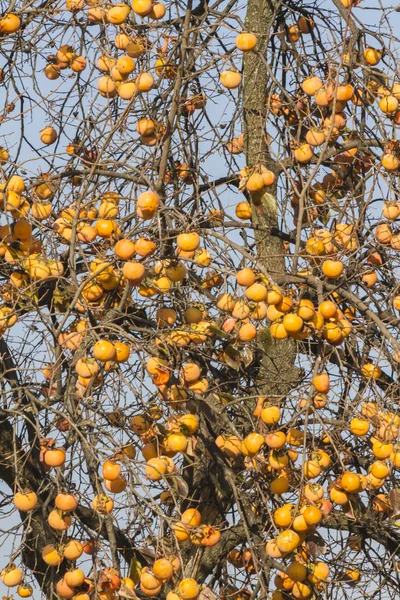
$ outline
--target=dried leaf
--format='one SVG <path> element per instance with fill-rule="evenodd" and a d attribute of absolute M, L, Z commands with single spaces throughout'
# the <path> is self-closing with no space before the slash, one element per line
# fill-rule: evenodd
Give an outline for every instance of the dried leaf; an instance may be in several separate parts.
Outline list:
<path fill-rule="evenodd" d="M 177 492 L 182 498 L 187 498 L 188 494 L 189 494 L 189 490 L 188 486 L 181 476 L 177 476 L 171 477 L 169 480 L 171 485 Z"/>
<path fill-rule="evenodd" d="M 353 506 L 351 502 L 350 501 L 346 507 L 346 512 L 344 512 L 345 515 L 349 520 L 356 521 L 356 516 L 354 512 Z"/>
<path fill-rule="evenodd" d="M 278 210 L 278 207 L 276 199 L 273 195 L 269 193 L 265 193 L 263 196 L 263 204 L 269 213 L 276 214 L 277 214 Z"/>
<path fill-rule="evenodd" d="M 241 179 L 240 178 L 238 189 L 240 190 L 238 191 L 243 191 L 246 187 L 247 179 L 245 178 Z"/>
<path fill-rule="evenodd" d="M 337 198 L 335 194 L 331 193 L 329 194 L 327 194 L 327 199 L 330 209 L 336 211 L 340 210 L 340 205 Z"/>
<path fill-rule="evenodd" d="M 192 436 L 188 437 L 188 445 L 185 452 L 188 456 L 194 457 L 195 455 L 195 449 L 197 442 L 195 436 Z"/>
<path fill-rule="evenodd" d="M 112 412 L 108 413 L 105 414 L 105 415 L 110 425 L 117 427 L 123 427 L 125 424 L 125 415 L 118 409 Z"/>
<path fill-rule="evenodd" d="M 307 550 L 315 561 L 319 556 L 326 554 L 326 546 L 324 541 L 320 535 L 316 534 L 312 534 L 314 535 L 309 536 L 305 543 Z"/>
<path fill-rule="evenodd" d="M 117 593 L 120 597 L 136 600 L 138 598 L 135 592 L 131 590 L 124 584 L 122 584 Z"/>
<path fill-rule="evenodd" d="M 400 516 L 400 488 L 394 488 L 388 493 L 388 497 L 391 509 L 390 515 L 393 520 L 398 519 Z"/>
<path fill-rule="evenodd" d="M 216 600 L 217 597 L 212 591 L 209 587 L 203 587 L 198 597 L 198 600 Z"/>
<path fill-rule="evenodd" d="M 213 325 L 209 325 L 208 327 L 208 331 L 209 331 L 216 336 L 221 338 L 223 339 L 227 339 L 227 340 L 231 339 L 229 335 L 219 328 Z"/>
<path fill-rule="evenodd" d="M 362 537 L 360 536 L 352 535 L 347 538 L 347 543 L 349 547 L 353 550 L 358 552 L 361 548 L 362 541 Z"/>
<path fill-rule="evenodd" d="M 227 365 L 231 368 L 237 371 L 239 370 L 240 366 L 240 354 L 237 349 L 235 349 L 232 345 L 228 345 L 224 350 L 224 359 Z"/>
<path fill-rule="evenodd" d="M 319 220 L 326 226 L 328 223 L 331 217 L 331 213 L 330 212 L 329 207 L 320 207 L 319 214 Z"/>
<path fill-rule="evenodd" d="M 240 352 L 240 356 L 241 360 L 245 367 L 247 367 L 252 363 L 253 359 L 254 358 L 253 353 L 249 347 L 245 346 Z"/>
<path fill-rule="evenodd" d="M 217 394 L 219 395 L 214 394 L 213 396 L 215 396 L 218 401 L 225 405 L 236 400 L 236 399 L 233 395 L 226 392 L 222 393 Z"/>
<path fill-rule="evenodd" d="M 218 477 L 217 477 L 210 471 L 209 475 L 212 483 L 213 483 L 214 487 L 214 493 L 218 492 L 217 498 L 221 499 L 225 497 L 226 493 L 226 491 L 222 485 Z"/>
<path fill-rule="evenodd" d="M 268 352 L 268 351 L 272 345 L 272 337 L 270 332 L 269 327 L 265 327 L 260 330 L 258 337 L 259 343 L 259 344 L 264 351 L 264 352 Z"/>
<path fill-rule="evenodd" d="M 238 360 L 231 359 L 230 357 L 226 357 L 225 360 L 225 361 L 228 366 L 236 371 L 238 371 L 240 367 L 240 361 Z"/>
<path fill-rule="evenodd" d="M 231 344 L 228 344 L 224 349 L 224 353 L 228 356 L 233 359 L 237 359 L 240 356 L 239 351 L 236 347 Z"/>

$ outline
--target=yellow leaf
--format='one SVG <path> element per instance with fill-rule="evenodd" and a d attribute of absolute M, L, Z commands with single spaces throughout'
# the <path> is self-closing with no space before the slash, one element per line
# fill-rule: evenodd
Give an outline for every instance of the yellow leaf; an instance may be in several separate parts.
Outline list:
<path fill-rule="evenodd" d="M 130 571 L 129 576 L 135 583 L 136 584 L 139 582 L 140 578 L 140 572 L 142 567 L 141 563 L 137 560 L 132 558 L 130 566 Z"/>

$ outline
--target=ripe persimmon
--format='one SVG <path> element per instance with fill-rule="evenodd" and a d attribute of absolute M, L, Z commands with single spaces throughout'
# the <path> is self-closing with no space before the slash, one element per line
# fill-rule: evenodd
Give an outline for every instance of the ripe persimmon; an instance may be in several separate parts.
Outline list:
<path fill-rule="evenodd" d="M 182 514 L 181 518 L 181 522 L 188 528 L 196 527 L 200 525 L 201 521 L 201 514 L 198 510 L 194 508 L 192 508 L 185 510 Z"/>
<path fill-rule="evenodd" d="M 185 578 L 187 579 L 182 579 L 178 586 L 177 590 L 179 597 L 183 600 L 195 600 L 199 596 L 200 592 L 200 587 L 197 583 L 193 578 Z"/>
<path fill-rule="evenodd" d="M 128 239 L 124 239 L 118 241 L 114 247 L 114 251 L 118 258 L 122 260 L 128 260 L 133 257 L 133 255 L 137 252 L 135 243 Z"/>
<path fill-rule="evenodd" d="M 153 88 L 154 84 L 154 79 L 152 75 L 150 73 L 144 72 L 145 73 L 140 73 L 135 82 L 138 91 L 144 93 L 148 92 Z M 126 49 L 126 50 L 129 54 L 129 45 Z"/>
<path fill-rule="evenodd" d="M 121 493 L 126 489 L 128 481 L 123 477 L 119 476 L 114 480 L 112 480 L 104 479 L 104 486 L 106 490 L 112 493 L 116 494 Z"/>
<path fill-rule="evenodd" d="M 66 531 L 70 527 L 72 523 L 72 519 L 69 515 L 65 515 L 62 511 L 57 510 L 59 509 L 53 509 L 49 514 L 47 520 L 51 528 L 57 531 Z"/>
<path fill-rule="evenodd" d="M 63 579 L 58 580 L 56 586 L 56 590 L 58 595 L 62 598 L 72 598 L 75 594 L 75 588 L 72 587 L 68 585 L 64 577 Z"/>
<path fill-rule="evenodd" d="M 64 493 L 58 493 L 55 499 L 55 504 L 56 508 L 64 512 L 77 510 L 76 509 L 78 505 L 78 501 L 76 497 L 72 494 Z"/>
<path fill-rule="evenodd" d="M 305 144 L 302 144 L 294 150 L 294 156 L 297 161 L 302 164 L 306 164 L 310 162 L 312 160 L 313 156 L 313 151 L 312 147 L 307 143 L 303 143 Z"/>
<path fill-rule="evenodd" d="M 248 455 L 253 456 L 257 454 L 265 442 L 264 436 L 256 432 L 252 432 L 245 437 L 243 441 L 242 448 L 242 452 L 244 448 Z"/>
<path fill-rule="evenodd" d="M 236 38 L 236 47 L 243 52 L 248 52 L 254 49 L 257 43 L 257 38 L 255 34 L 243 32 L 239 34 Z"/>
<path fill-rule="evenodd" d="M 121 471 L 121 466 L 117 463 L 114 461 L 112 461 L 108 460 L 110 461 L 105 461 L 105 462 L 102 467 L 102 471 L 103 475 L 104 478 L 109 480 L 112 481 L 116 480 L 120 475 Z"/>
<path fill-rule="evenodd" d="M 236 279 L 239 284 L 239 285 L 247 287 L 252 285 L 255 282 L 256 276 L 253 270 L 247 267 L 242 269 L 236 273 Z"/>
<path fill-rule="evenodd" d="M 53 544 L 49 544 L 44 547 L 42 551 L 42 558 L 45 563 L 51 566 L 58 566 L 63 560 L 63 555 Z"/>
<path fill-rule="evenodd" d="M 156 560 L 152 567 L 154 575 L 161 581 L 165 581 L 169 579 L 173 576 L 174 572 L 173 566 L 170 560 L 166 558 L 161 558 Z"/>
<path fill-rule="evenodd" d="M 57 139 L 58 135 L 56 130 L 52 127 L 48 126 L 43 129 L 40 133 L 40 138 L 43 144 L 48 145 L 50 145 L 54 143 Z"/>
<path fill-rule="evenodd" d="M 133 0 L 132 3 L 132 8 L 134 12 L 138 15 L 142 17 L 144 17 L 150 14 L 152 9 L 152 4 L 151 0 Z"/>
<path fill-rule="evenodd" d="M 82 555 L 83 551 L 83 545 L 77 540 L 69 540 L 63 548 L 63 556 L 69 560 L 76 560 Z"/>
<path fill-rule="evenodd" d="M 115 347 L 113 343 L 107 340 L 100 340 L 94 344 L 93 351 L 94 357 L 98 360 L 102 362 L 106 362 L 114 359 L 115 355 Z"/>
<path fill-rule="evenodd" d="M 122 271 L 123 275 L 128 281 L 130 285 L 134 286 L 138 286 L 143 280 L 145 276 L 145 268 L 143 264 L 138 262 L 126 262 L 123 267 Z"/>
<path fill-rule="evenodd" d="M 300 543 L 300 538 L 298 534 L 294 531 L 290 529 L 286 529 L 279 534 L 276 539 L 276 544 L 278 548 L 281 552 L 288 553 L 293 551 Z"/>
<path fill-rule="evenodd" d="M 377 379 L 381 376 L 382 372 L 380 368 L 372 363 L 365 363 L 362 368 L 362 372 L 365 377 L 373 379 Z"/>
<path fill-rule="evenodd" d="M 147 191 L 140 194 L 137 201 L 137 206 L 136 210 L 139 217 L 145 220 L 148 220 L 152 218 L 156 212 L 159 206 L 160 202 L 159 196 L 155 193 L 151 191 Z"/>
<path fill-rule="evenodd" d="M 286 330 L 289 334 L 298 332 L 302 330 L 304 323 L 303 319 L 298 315 L 294 313 L 287 313 L 283 318 L 282 323 Z"/>
<path fill-rule="evenodd" d="M 269 425 L 276 424 L 279 420 L 281 416 L 281 412 L 279 406 L 272 405 L 264 406 L 261 412 L 260 417 L 263 422 Z"/>
<path fill-rule="evenodd" d="M 307 575 L 307 569 L 304 564 L 303 564 L 298 561 L 294 561 L 287 567 L 287 575 L 293 582 L 297 582 L 304 581 Z"/>
<path fill-rule="evenodd" d="M 37 507 L 38 503 L 38 498 L 35 492 L 28 490 L 20 492 L 15 492 L 13 501 L 16 508 L 22 512 L 28 512 L 33 510 Z"/>
<path fill-rule="evenodd" d="M 373 66 L 377 65 L 380 61 L 382 56 L 382 52 L 376 49 L 371 47 L 367 47 L 364 51 L 363 55 L 365 60 L 367 64 Z"/>
<path fill-rule="evenodd" d="M 145 477 L 152 481 L 157 481 L 161 480 L 163 476 L 167 473 L 167 464 L 165 458 L 167 457 L 155 457 L 157 458 L 152 458 L 147 461 L 145 469 Z"/>
<path fill-rule="evenodd" d="M 326 373 L 320 373 L 313 378 L 313 384 L 317 391 L 321 393 L 325 393 L 329 392 L 330 388 L 330 384 L 329 375 Z"/>
<path fill-rule="evenodd" d="M 242 77 L 240 73 L 236 71 L 230 70 L 224 70 L 220 75 L 220 82 L 222 86 L 228 89 L 234 89 L 239 87 L 242 81 Z"/>
<path fill-rule="evenodd" d="M 65 582 L 71 587 L 79 587 L 84 582 L 85 576 L 84 572 L 80 569 L 79 568 L 75 568 L 66 572 L 64 576 Z"/>
<path fill-rule="evenodd" d="M 114 502 L 108 495 L 104 494 L 99 494 L 93 499 L 92 504 L 93 509 L 97 512 L 101 514 L 107 514 L 111 512 L 114 506 Z"/>
<path fill-rule="evenodd" d="M 61 448 L 53 448 L 45 451 L 43 459 L 44 463 L 50 467 L 59 467 L 64 464 L 66 456 L 65 450 Z"/>
<path fill-rule="evenodd" d="M 114 360 L 118 363 L 125 363 L 129 358 L 130 354 L 130 350 L 128 345 L 124 343 L 119 341 L 118 341 L 113 342 L 113 343 L 115 351 Z"/>
<path fill-rule="evenodd" d="M 302 82 L 301 87 L 305 94 L 309 96 L 314 96 L 314 94 L 322 88 L 323 84 L 322 80 L 319 77 L 315 76 L 311 76 L 307 78 Z"/>
<path fill-rule="evenodd" d="M 22 583 L 18 586 L 17 591 L 17 593 L 20 597 L 25 598 L 32 596 L 33 592 L 33 587 L 24 583 Z"/>
<path fill-rule="evenodd" d="M 340 261 L 336 261 L 328 259 L 329 260 L 325 260 L 322 266 L 322 270 L 326 277 L 330 279 L 339 277 L 342 275 L 344 267 L 343 263 Z"/>
<path fill-rule="evenodd" d="M 275 510 L 273 514 L 273 519 L 276 526 L 281 528 L 285 528 L 289 527 L 293 520 L 293 516 L 292 512 L 293 506 L 292 504 L 287 504 Z"/>
<path fill-rule="evenodd" d="M 183 233 L 178 235 L 176 242 L 179 249 L 188 252 L 195 251 L 199 247 L 200 243 L 200 238 L 196 231 L 189 233 Z"/>
<path fill-rule="evenodd" d="M 311 526 L 316 525 L 317 525 L 321 522 L 323 515 L 320 509 L 316 506 L 307 506 L 303 512 L 303 516 L 307 524 Z"/>
<path fill-rule="evenodd" d="M 251 205 L 247 202 L 241 202 L 236 205 L 235 212 L 236 215 L 239 219 L 244 220 L 250 219 L 252 214 Z"/>
<path fill-rule="evenodd" d="M 172 529 L 178 541 L 181 542 L 187 541 L 189 539 L 190 535 L 188 528 L 182 523 L 177 523 L 172 526 Z"/>

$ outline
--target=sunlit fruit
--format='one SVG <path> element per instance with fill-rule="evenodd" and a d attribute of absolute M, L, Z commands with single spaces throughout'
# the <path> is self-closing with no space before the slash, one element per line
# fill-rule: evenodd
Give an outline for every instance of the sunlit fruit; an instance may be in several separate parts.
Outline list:
<path fill-rule="evenodd" d="M 13 499 L 15 507 L 22 512 L 27 512 L 31 511 L 35 509 L 38 503 L 38 499 L 36 493 L 32 491 L 25 491 L 21 492 L 16 492 Z"/>
<path fill-rule="evenodd" d="M 14 33 L 20 29 L 21 25 L 21 20 L 16 14 L 12 13 L 7 13 L 0 21 L 0 31 L 7 34 Z"/>
<path fill-rule="evenodd" d="M 195 580 L 191 578 L 182 579 L 177 588 L 178 594 L 182 600 L 195 600 L 199 596 L 200 592 L 200 587 Z"/>
<path fill-rule="evenodd" d="M 153 458 L 147 461 L 145 469 L 145 474 L 146 478 L 152 481 L 158 481 L 163 478 L 163 477 L 167 472 L 167 465 L 166 461 L 161 458 Z"/>
<path fill-rule="evenodd" d="M 284 553 L 292 552 L 300 543 L 300 538 L 298 534 L 294 531 L 289 529 L 283 531 L 277 536 L 276 541 L 277 546 L 281 552 L 286 552 Z"/>
<path fill-rule="evenodd" d="M 329 260 L 329 259 L 323 262 L 322 269 L 324 275 L 330 279 L 339 277 L 342 275 L 344 267 L 343 263 L 340 261 Z"/>
<path fill-rule="evenodd" d="M 367 378 L 376 379 L 380 377 L 382 372 L 380 368 L 372 363 L 367 363 L 363 365 L 362 370 L 363 375 Z"/>
<path fill-rule="evenodd" d="M 62 511 L 73 511 L 77 508 L 78 504 L 77 498 L 73 494 L 63 493 L 58 493 L 55 499 L 55 504 L 56 508 Z"/>
<path fill-rule="evenodd" d="M 54 449 L 49 449 L 44 452 L 44 457 L 43 459 L 45 464 L 51 467 L 59 467 L 64 464 L 66 456 L 64 449 L 58 448 L 52 448 Z"/>
<path fill-rule="evenodd" d="M 239 87 L 241 83 L 242 77 L 239 72 L 230 70 L 225 70 L 220 75 L 220 82 L 223 87 L 230 89 L 234 89 Z"/>
<path fill-rule="evenodd" d="M 32 586 L 22 583 L 18 586 L 17 591 L 17 593 L 20 597 L 25 598 L 31 597 L 33 593 L 33 589 Z"/>
<path fill-rule="evenodd" d="M 358 475 L 354 473 L 349 472 L 345 472 L 340 479 L 340 484 L 344 491 L 349 493 L 353 493 L 358 491 L 360 487 L 360 480 Z"/>
<path fill-rule="evenodd" d="M 201 522 L 201 514 L 197 509 L 193 508 L 189 509 L 188 509 L 182 513 L 181 520 L 184 525 L 188 528 L 195 527 L 199 526 Z"/>
<path fill-rule="evenodd" d="M 329 375 L 326 373 L 319 373 L 321 374 L 315 376 L 313 379 L 313 384 L 317 391 L 322 393 L 326 393 L 329 392 L 330 388 L 330 384 Z"/>
<path fill-rule="evenodd" d="M 84 582 L 85 576 L 84 572 L 80 569 L 73 569 L 71 570 L 66 572 L 64 576 L 64 578 L 67 584 L 71 587 L 76 587 L 80 586 Z"/>
<path fill-rule="evenodd" d="M 64 546 L 63 551 L 63 556 L 69 560 L 76 560 L 82 555 L 83 551 L 83 545 L 77 540 L 71 540 Z"/>
<path fill-rule="evenodd" d="M 156 212 L 159 206 L 160 201 L 158 195 L 150 190 L 139 195 L 137 202 L 137 206 L 136 210 L 139 217 L 145 220 L 148 220 L 152 218 Z"/>
<path fill-rule="evenodd" d="M 65 580 L 65 578 L 63 578 L 58 580 L 56 586 L 56 590 L 58 594 L 61 598 L 71 598 L 73 597 L 75 593 L 75 589 L 73 587 L 69 586 Z"/>
<path fill-rule="evenodd" d="M 22 580 L 22 571 L 13 563 L 9 565 L 1 571 L 0 577 L 4 585 L 8 587 L 14 587 L 20 584 Z"/>
<path fill-rule="evenodd" d="M 49 514 L 47 520 L 51 528 L 57 531 L 65 531 L 72 525 L 72 520 L 71 516 L 65 514 L 61 511 L 57 509 L 53 509 Z"/>
<path fill-rule="evenodd" d="M 258 40 L 255 34 L 243 32 L 236 37 L 236 41 L 235 43 L 237 48 L 243 52 L 248 52 L 254 49 Z"/>
<path fill-rule="evenodd" d="M 166 558 L 161 558 L 156 560 L 152 567 L 154 575 L 160 580 L 163 581 L 170 579 L 173 576 L 174 572 L 172 563 Z"/>
<path fill-rule="evenodd" d="M 354 417 L 351 421 L 350 424 L 350 431 L 355 435 L 359 436 L 363 436 L 367 434 L 370 428 L 370 424 L 368 420 Z"/>
<path fill-rule="evenodd" d="M 132 3 L 132 8 L 134 12 L 138 15 L 142 17 L 149 15 L 152 9 L 152 4 L 151 0 L 133 0 Z"/>
<path fill-rule="evenodd" d="M 364 51 L 364 58 L 367 64 L 374 66 L 378 64 L 381 60 L 382 52 L 376 49 L 371 47 L 367 47 Z"/>
<path fill-rule="evenodd" d="M 57 549 L 53 544 L 49 544 L 44 547 L 42 551 L 42 558 L 45 563 L 51 566 L 58 566 L 63 560 L 63 554 L 57 550 Z"/>

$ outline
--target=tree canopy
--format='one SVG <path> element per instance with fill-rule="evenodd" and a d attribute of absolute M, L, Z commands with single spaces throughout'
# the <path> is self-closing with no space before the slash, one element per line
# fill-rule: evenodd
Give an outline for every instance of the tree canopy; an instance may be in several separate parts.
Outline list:
<path fill-rule="evenodd" d="M 399 12 L 385 1 L 351 0 L 191 0 L 112 2 L 105 0 L 3 1 L 0 22 L 0 394 L 0 590 L 7 596 L 93 600 L 160 598 L 170 600 L 396 599 L 400 593 L 400 419 L 399 392 L 400 233 L 400 143 Z"/>

